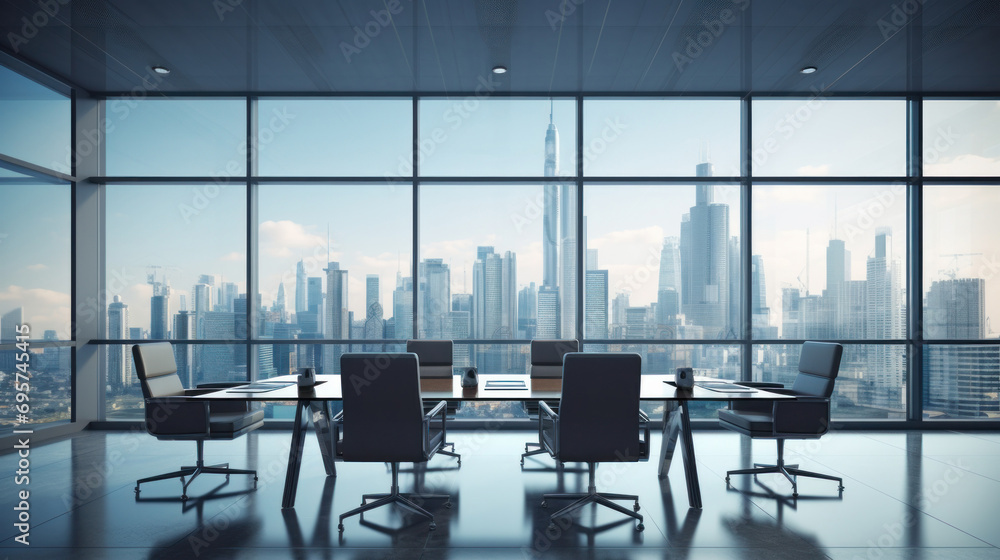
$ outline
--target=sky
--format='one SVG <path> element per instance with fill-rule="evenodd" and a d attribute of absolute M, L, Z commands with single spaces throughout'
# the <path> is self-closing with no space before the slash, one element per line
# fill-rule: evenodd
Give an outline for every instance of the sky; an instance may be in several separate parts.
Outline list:
<path fill-rule="evenodd" d="M 293 307 L 295 262 L 303 258 L 310 276 L 320 276 L 328 258 L 349 271 L 349 304 L 359 317 L 364 306 L 365 274 L 379 274 L 382 302 L 388 318 L 396 273 L 409 276 L 413 187 L 392 178 L 410 174 L 409 153 L 413 123 L 411 99 L 347 100 L 273 99 L 259 101 L 259 174 L 274 176 L 368 176 L 377 180 L 336 185 L 289 182 L 258 187 L 259 279 L 264 304 L 270 306 L 283 280 L 288 308 Z M 222 179 L 217 183 L 107 186 L 107 296 L 118 294 L 130 307 L 130 325 L 149 327 L 147 273 L 154 270 L 171 281 L 174 312 L 202 273 L 246 287 L 246 186 Z M 771 186 L 760 181 L 753 188 L 754 254 L 763 254 L 771 308 L 782 287 L 795 286 L 819 294 L 825 286 L 825 247 L 832 236 L 847 240 L 852 256 L 853 279 L 862 279 L 877 227 L 893 228 L 895 254 L 904 255 L 905 194 L 898 186 Z M 705 156 L 714 164 L 716 177 L 738 174 L 739 101 L 733 100 L 599 100 L 584 101 L 584 176 L 690 176 Z M 892 176 L 905 173 L 905 107 L 903 101 L 779 100 L 754 101 L 754 176 Z M 239 176 L 246 173 L 245 100 L 185 99 L 108 102 L 108 175 Z M 541 184 L 481 184 L 462 181 L 420 184 L 420 258 L 441 258 L 452 267 L 452 292 L 471 291 L 471 267 L 478 244 L 516 252 L 518 285 L 541 284 Z M 528 176 L 542 174 L 550 101 L 471 98 L 421 100 L 419 107 L 419 168 L 424 177 Z M 38 329 L 65 329 L 69 315 L 69 187 L 35 185 L 4 178 L 0 211 L 0 315 L 21 304 Z M 629 289 L 633 306 L 654 301 L 662 237 L 679 235 L 680 218 L 694 204 L 694 180 L 689 185 L 585 185 L 588 247 L 599 249 L 599 268 L 608 269 L 610 291 Z M 987 277 L 987 315 L 1000 318 L 1000 282 L 994 277 L 1000 255 L 991 221 L 1000 200 L 1000 187 L 927 188 L 925 208 L 925 283 L 950 275 Z M 1000 102 L 928 101 L 924 106 L 926 174 L 1000 175 Z M 560 175 L 575 169 L 575 104 L 558 98 L 550 105 L 560 136 Z M 730 204 L 730 233 L 739 232 L 739 190 L 733 186 L 716 186 L 716 200 Z"/>

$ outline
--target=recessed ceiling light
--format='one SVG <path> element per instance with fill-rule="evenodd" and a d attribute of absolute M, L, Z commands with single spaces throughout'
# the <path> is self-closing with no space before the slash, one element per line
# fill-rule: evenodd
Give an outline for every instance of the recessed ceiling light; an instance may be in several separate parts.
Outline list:
<path fill-rule="evenodd" d="M 158 74 L 165 75 L 169 74 L 171 72 L 168 68 L 161 66 L 152 66 L 152 70 L 156 73 Z"/>
<path fill-rule="evenodd" d="M 800 70 L 800 73 L 805 74 L 811 74 L 817 71 L 817 68 L 814 66 L 806 66 Z"/>
<path fill-rule="evenodd" d="M 504 74 L 508 71 L 506 67 L 501 65 L 497 65 L 492 68 L 492 72 L 495 74 Z"/>

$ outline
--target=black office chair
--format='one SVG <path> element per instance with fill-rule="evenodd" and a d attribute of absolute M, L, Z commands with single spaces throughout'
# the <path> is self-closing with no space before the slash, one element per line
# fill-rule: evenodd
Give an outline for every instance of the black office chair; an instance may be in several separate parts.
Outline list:
<path fill-rule="evenodd" d="M 777 400 L 770 403 L 758 403 L 750 401 L 733 401 L 730 410 L 719 410 L 720 425 L 753 438 L 777 439 L 777 462 L 774 466 L 754 463 L 754 468 L 727 471 L 726 481 L 728 486 L 731 475 L 780 473 L 791 483 L 794 497 L 798 497 L 796 477 L 801 476 L 838 481 L 838 490 L 843 491 L 843 483 L 841 478 L 799 469 L 797 465 L 786 465 L 784 461 L 784 440 L 789 439 L 817 439 L 828 431 L 831 417 L 830 402 L 844 347 L 837 343 L 805 342 L 802 346 L 798 368 L 799 372 L 791 389 L 784 389 L 782 385 L 771 383 L 740 383 L 745 385 L 763 388 L 772 392 L 794 395 L 798 399 L 785 401 Z"/>
<path fill-rule="evenodd" d="M 533 379 L 558 378 L 562 377 L 564 355 L 573 352 L 579 352 L 579 341 L 575 339 L 567 339 L 565 340 L 532 340 L 530 346 L 530 356 L 529 377 Z M 523 467 L 525 457 L 546 453 L 541 442 L 541 435 L 539 435 L 539 442 L 526 442 L 520 462 Z M 539 402 L 525 401 L 523 405 L 529 417 L 533 417 L 539 414 Z M 548 402 L 550 409 L 557 412 L 560 405 L 556 402 Z M 537 448 L 531 451 L 532 447 Z"/>
<path fill-rule="evenodd" d="M 141 483 L 180 477 L 183 484 L 181 499 L 187 500 L 187 489 L 199 474 L 225 474 L 227 482 L 231 474 L 253 475 L 255 489 L 258 478 L 255 470 L 229 469 L 227 463 L 205 466 L 204 461 L 204 440 L 209 439 L 234 439 L 263 425 L 264 410 L 252 410 L 248 401 L 195 401 L 185 398 L 240 384 L 236 383 L 216 383 L 199 385 L 197 389 L 185 390 L 178 376 L 172 345 L 167 342 L 133 345 L 132 351 L 145 402 L 145 423 L 148 433 L 162 440 L 194 440 L 197 444 L 197 457 L 195 466 L 183 466 L 177 471 L 138 480 L 134 490 L 138 499 Z"/>
<path fill-rule="evenodd" d="M 589 479 L 588 494 L 543 494 L 542 508 L 552 499 L 573 499 L 577 501 L 550 515 L 550 523 L 554 525 L 555 518 L 566 515 L 591 503 L 597 503 L 639 520 L 636 530 L 642 531 L 644 526 L 637 495 L 597 493 L 595 482 L 596 463 L 601 462 L 622 462 L 649 459 L 649 426 L 640 420 L 641 356 L 633 353 L 570 353 L 565 355 L 563 373 L 561 404 L 559 413 L 554 412 L 544 401 L 540 403 L 540 433 L 543 447 L 557 461 L 578 461 L 588 463 Z M 634 512 L 610 500 L 632 500 Z"/>
<path fill-rule="evenodd" d="M 348 353 L 341 357 L 341 376 L 343 407 L 334 428 L 338 454 L 346 461 L 367 462 L 390 462 L 392 479 L 390 493 L 363 495 L 361 506 L 339 516 L 338 531 L 344 531 L 343 519 L 389 504 L 395 504 L 430 519 L 430 530 L 436 529 L 433 515 L 412 501 L 413 498 L 446 500 L 445 507 L 451 507 L 449 495 L 405 494 L 398 491 L 399 462 L 425 462 L 441 449 L 445 439 L 446 401 L 440 400 L 429 413 L 424 414 L 421 400 L 417 356 L 412 353 Z M 442 430 L 433 429 L 432 419 L 440 418 Z"/>
<path fill-rule="evenodd" d="M 453 342 L 449 340 L 412 340 L 407 340 L 406 352 L 417 354 L 421 379 L 434 378 L 451 379 L 453 375 Z M 455 452 L 454 443 L 445 441 L 438 453 L 458 458 L 459 467 L 461 464 L 461 455 Z M 447 414 L 453 418 L 460 406 L 460 402 L 447 402 Z M 424 412 L 428 413 L 436 406 L 437 402 L 426 400 L 423 402 Z M 451 451 L 444 449 L 446 447 L 451 447 Z"/>

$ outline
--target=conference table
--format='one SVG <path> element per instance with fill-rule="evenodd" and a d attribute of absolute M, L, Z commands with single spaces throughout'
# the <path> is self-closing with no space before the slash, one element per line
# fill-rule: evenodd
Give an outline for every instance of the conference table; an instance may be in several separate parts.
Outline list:
<path fill-rule="evenodd" d="M 307 428 L 311 422 L 316 432 L 325 470 L 328 476 L 336 476 L 335 458 L 336 454 L 330 402 L 342 400 L 340 375 L 317 375 L 317 385 L 309 388 L 300 388 L 294 384 L 271 389 L 267 385 L 296 382 L 296 375 L 287 375 L 256 382 L 248 388 L 238 389 L 230 388 L 193 397 L 198 399 L 270 402 L 296 402 L 296 408 L 281 508 L 294 508 Z M 658 472 L 660 479 L 667 477 L 679 440 L 690 508 L 702 508 L 702 503 L 691 426 L 690 403 L 700 401 L 724 401 L 753 400 L 770 401 L 796 398 L 759 389 L 752 393 L 729 392 L 708 389 L 698 385 L 691 389 L 676 388 L 673 384 L 674 375 L 646 374 L 641 377 L 640 401 L 661 402 L 665 404 Z M 460 376 L 421 379 L 421 399 L 435 401 L 559 401 L 561 394 L 561 379 L 531 379 L 525 374 L 480 374 L 478 387 L 461 388 Z M 487 389 L 488 381 L 524 380 L 526 387 L 518 389 Z M 256 392 L 253 387 L 262 387 Z"/>

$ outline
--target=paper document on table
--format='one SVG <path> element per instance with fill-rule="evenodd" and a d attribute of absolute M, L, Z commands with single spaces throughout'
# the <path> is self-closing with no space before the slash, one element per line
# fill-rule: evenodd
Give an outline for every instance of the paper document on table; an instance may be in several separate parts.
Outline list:
<path fill-rule="evenodd" d="M 245 385 L 238 386 L 230 389 L 226 392 L 237 393 L 248 393 L 267 392 L 297 384 L 294 382 L 255 382 Z"/>
<path fill-rule="evenodd" d="M 735 384 L 734 383 L 714 382 L 702 382 L 700 383 L 696 383 L 696 386 L 717 392 L 736 393 L 754 393 L 758 391 L 753 388 Z"/>
<path fill-rule="evenodd" d="M 509 390 L 526 389 L 527 387 L 523 380 L 488 380 L 485 385 L 485 390 Z"/>

